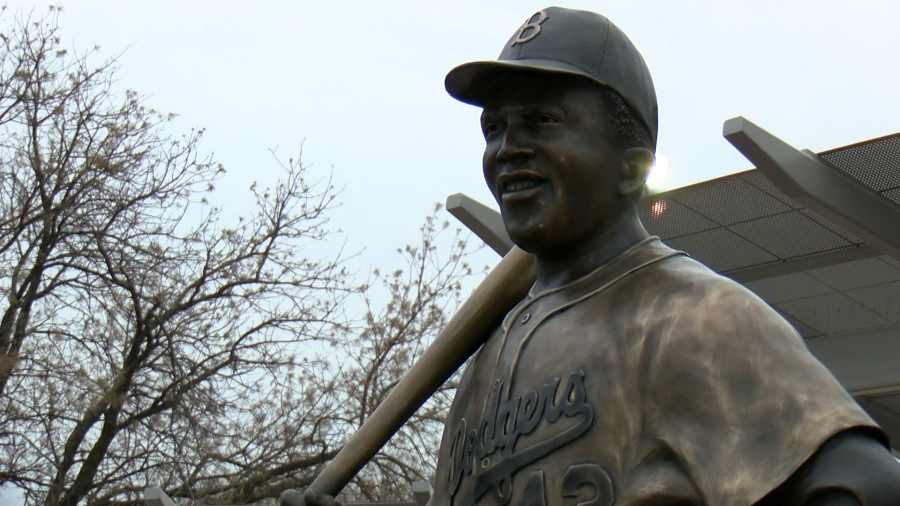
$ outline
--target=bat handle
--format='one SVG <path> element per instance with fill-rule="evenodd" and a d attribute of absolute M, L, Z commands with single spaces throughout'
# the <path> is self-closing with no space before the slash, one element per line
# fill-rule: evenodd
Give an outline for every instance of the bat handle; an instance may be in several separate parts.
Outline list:
<path fill-rule="evenodd" d="M 308 488 L 335 497 L 367 462 L 372 459 L 396 431 L 400 429 L 422 404 L 455 373 L 458 368 L 486 341 L 508 311 L 526 296 L 535 279 L 535 258 L 515 246 L 491 271 L 456 312 L 445 327 L 406 374 Z M 304 505 L 305 501 L 290 504 Z"/>
<path fill-rule="evenodd" d="M 307 502 L 303 493 L 295 489 L 288 489 L 281 494 L 279 498 L 279 506 L 307 506 Z"/>

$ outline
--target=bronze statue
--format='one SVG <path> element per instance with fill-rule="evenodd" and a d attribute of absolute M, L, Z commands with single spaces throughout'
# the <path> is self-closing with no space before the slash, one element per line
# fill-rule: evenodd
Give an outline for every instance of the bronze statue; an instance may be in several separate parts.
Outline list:
<path fill-rule="evenodd" d="M 500 206 L 506 229 L 516 245 L 536 257 L 537 278 L 528 296 L 515 307 L 467 365 L 448 417 L 438 457 L 432 505 L 810 505 L 900 505 L 900 468 L 888 449 L 887 437 L 808 350 L 797 332 L 769 306 L 743 287 L 649 236 L 640 222 L 634 205 L 653 161 L 657 130 L 657 102 L 649 70 L 631 41 L 606 18 L 595 13 L 550 7 L 530 16 L 505 45 L 497 61 L 465 63 L 449 72 L 445 84 L 451 96 L 483 109 L 481 124 L 486 142 L 483 161 L 484 178 Z M 336 504 L 332 498 L 308 494 L 306 504 Z"/>

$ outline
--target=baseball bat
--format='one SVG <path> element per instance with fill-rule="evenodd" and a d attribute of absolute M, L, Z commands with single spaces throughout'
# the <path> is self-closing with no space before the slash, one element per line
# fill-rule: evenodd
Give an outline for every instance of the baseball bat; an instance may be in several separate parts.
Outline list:
<path fill-rule="evenodd" d="M 387 442 L 431 395 L 483 344 L 509 311 L 526 296 L 535 279 L 535 262 L 533 256 L 514 246 L 478 286 L 453 316 L 445 327 L 401 380 L 308 488 L 335 497 L 359 471 Z"/>

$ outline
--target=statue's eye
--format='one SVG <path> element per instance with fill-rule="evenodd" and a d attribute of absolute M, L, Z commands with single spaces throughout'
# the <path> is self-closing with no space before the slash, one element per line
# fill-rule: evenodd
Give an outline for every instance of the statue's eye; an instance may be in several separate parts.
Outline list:
<path fill-rule="evenodd" d="M 538 123 L 554 123 L 558 122 L 558 119 L 552 116 L 545 114 L 538 114 L 537 119 Z"/>
<path fill-rule="evenodd" d="M 485 135 L 488 135 L 493 133 L 497 131 L 499 127 L 496 123 L 491 123 L 486 125 L 485 125 L 483 130 Z"/>

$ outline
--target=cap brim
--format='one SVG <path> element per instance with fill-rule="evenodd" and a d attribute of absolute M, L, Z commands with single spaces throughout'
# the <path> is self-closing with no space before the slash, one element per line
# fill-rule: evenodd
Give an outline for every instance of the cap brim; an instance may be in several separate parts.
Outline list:
<path fill-rule="evenodd" d="M 472 105 L 482 107 L 487 93 L 493 83 L 503 76 L 511 73 L 532 72 L 565 74 L 581 76 L 602 85 L 594 76 L 576 66 L 556 60 L 538 59 L 525 59 L 521 60 L 482 61 L 462 64 L 452 69 L 445 78 L 445 88 L 450 95 L 460 101 Z"/>

